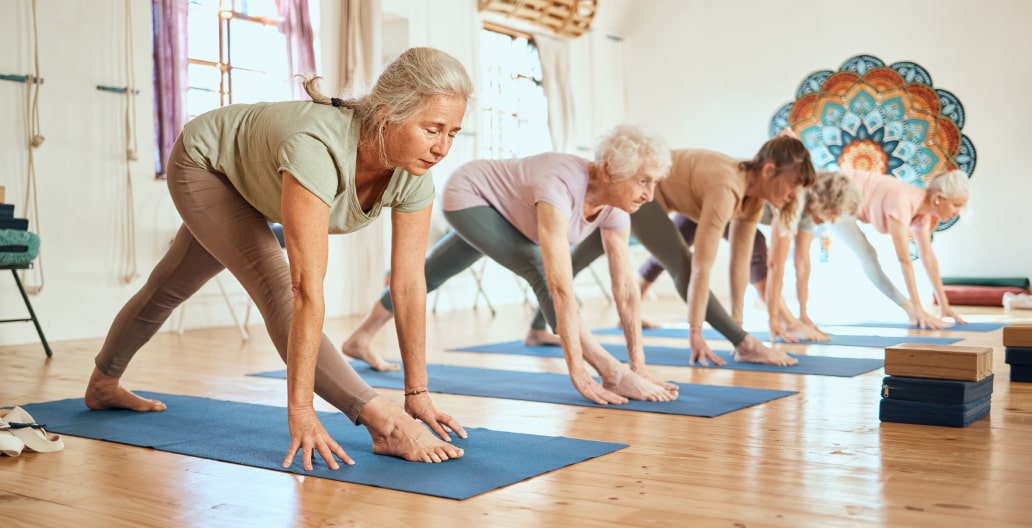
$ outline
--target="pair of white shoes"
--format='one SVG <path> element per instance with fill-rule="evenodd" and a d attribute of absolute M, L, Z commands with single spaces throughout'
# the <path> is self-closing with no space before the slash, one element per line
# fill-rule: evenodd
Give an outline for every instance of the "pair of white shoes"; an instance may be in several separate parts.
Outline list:
<path fill-rule="evenodd" d="M 38 452 L 51 452 L 60 450 L 64 448 L 64 443 L 59 435 L 47 432 L 44 425 L 36 423 L 32 416 L 19 406 L 12 409 L 0 409 L 0 454 L 11 456 L 19 456 L 23 450 Z"/>
<path fill-rule="evenodd" d="M 1005 309 L 1032 309 L 1032 295 L 1023 293 L 1017 294 L 1010 292 L 1004 292 L 1002 299 L 1002 303 Z"/>

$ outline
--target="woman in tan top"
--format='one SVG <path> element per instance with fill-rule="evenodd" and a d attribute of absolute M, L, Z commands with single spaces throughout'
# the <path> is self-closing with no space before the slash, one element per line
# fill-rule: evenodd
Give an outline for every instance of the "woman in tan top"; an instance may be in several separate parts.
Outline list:
<path fill-rule="evenodd" d="M 724 361 L 711 350 L 702 337 L 703 320 L 708 322 L 735 346 L 735 361 L 789 366 L 798 361 L 782 352 L 771 350 L 742 328 L 744 294 L 748 280 L 755 233 L 765 203 L 769 202 L 784 213 L 780 217 L 792 219 L 797 208 L 797 194 L 816 180 L 808 151 L 797 138 L 779 136 L 766 142 L 752 160 L 741 162 L 723 154 L 707 150 L 685 149 L 672 151 L 672 166 L 668 177 L 657 183 L 655 201 L 646 204 L 630 217 L 632 233 L 672 276 L 679 294 L 688 302 L 692 363 L 723 365 Z M 709 290 L 710 272 L 726 227 L 731 245 L 732 316 L 728 314 Z M 596 233 L 577 246 L 572 259 L 575 274 L 589 265 L 603 252 L 600 236 Z M 678 212 L 698 223 L 693 249 L 688 246 L 670 216 Z M 550 344 L 556 339 L 532 328 L 527 344 Z"/>
<path fill-rule="evenodd" d="M 703 320 L 707 321 L 733 344 L 735 361 L 791 366 L 798 361 L 782 352 L 771 350 L 741 328 L 744 299 L 755 232 L 766 200 L 782 211 L 795 211 L 797 194 L 815 181 L 815 174 L 808 151 L 798 139 L 778 136 L 766 142 L 752 160 L 741 162 L 721 153 L 697 149 L 676 150 L 672 152 L 673 163 L 669 177 L 658 182 L 655 201 L 642 207 L 632 217 L 632 233 L 669 271 L 679 292 L 688 304 L 689 335 L 692 352 L 691 360 L 706 365 L 711 361 L 719 366 L 724 363 L 708 346 L 702 336 Z M 730 317 L 709 290 L 710 274 L 725 227 L 729 230 L 732 308 Z M 698 225 L 693 249 L 686 245 L 669 215 L 676 212 L 693 219 Z"/>

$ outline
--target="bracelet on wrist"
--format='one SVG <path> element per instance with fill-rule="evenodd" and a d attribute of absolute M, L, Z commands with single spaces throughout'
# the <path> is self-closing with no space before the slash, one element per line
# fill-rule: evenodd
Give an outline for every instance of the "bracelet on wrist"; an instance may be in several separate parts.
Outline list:
<path fill-rule="evenodd" d="M 420 394 L 427 393 L 428 389 L 425 388 L 423 389 L 411 391 L 405 391 L 404 394 L 405 397 L 418 395 Z"/>

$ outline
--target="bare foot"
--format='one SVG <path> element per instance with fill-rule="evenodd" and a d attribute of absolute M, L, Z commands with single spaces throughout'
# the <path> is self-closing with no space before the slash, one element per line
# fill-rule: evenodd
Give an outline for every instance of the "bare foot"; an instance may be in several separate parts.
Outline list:
<path fill-rule="evenodd" d="M 798 360 L 790 356 L 786 353 L 768 348 L 752 335 L 748 335 L 734 350 L 734 358 L 737 362 L 767 364 L 779 366 L 789 366 L 797 364 Z"/>
<path fill-rule="evenodd" d="M 644 319 L 642 319 L 642 328 L 645 329 L 655 329 L 662 328 L 662 325 L 656 324 Z"/>
<path fill-rule="evenodd" d="M 524 344 L 528 346 L 561 346 L 561 340 L 558 336 L 546 330 L 539 330 L 531 328 L 528 332 L 527 336 L 525 337 Z"/>
<path fill-rule="evenodd" d="M 363 343 L 357 334 L 353 334 L 348 340 L 344 342 L 341 348 L 343 354 L 348 357 L 362 361 L 368 364 L 376 371 L 395 371 L 400 369 L 400 365 L 387 362 L 378 354 L 370 348 L 367 341 Z"/>
<path fill-rule="evenodd" d="M 421 423 L 411 417 L 402 409 L 381 396 L 377 396 L 368 402 L 358 417 L 359 423 L 366 425 L 373 443 L 373 453 L 398 457 L 408 461 L 434 463 L 462 457 L 464 453 L 462 449 L 440 439 Z"/>
<path fill-rule="evenodd" d="M 603 380 L 603 387 L 629 399 L 651 401 L 670 401 L 676 399 L 678 395 L 678 391 L 668 389 L 635 373 L 627 367 L 617 369 L 615 379 Z"/>
<path fill-rule="evenodd" d="M 117 409 L 125 409 L 142 412 L 158 412 L 166 410 L 166 405 L 160 401 L 142 398 L 123 388 L 119 382 L 119 378 L 107 376 L 95 368 L 88 383 L 85 394 L 85 403 L 87 407 L 94 410 Z"/>

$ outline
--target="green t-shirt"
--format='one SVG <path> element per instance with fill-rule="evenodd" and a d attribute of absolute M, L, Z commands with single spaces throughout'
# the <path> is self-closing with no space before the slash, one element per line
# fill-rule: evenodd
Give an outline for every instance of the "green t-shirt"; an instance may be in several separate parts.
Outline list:
<path fill-rule="evenodd" d="M 360 127 L 351 110 L 306 101 L 230 105 L 196 116 L 184 126 L 182 140 L 188 156 L 201 167 L 225 175 L 243 197 L 271 222 L 281 222 L 282 170 L 291 173 L 303 186 L 330 206 L 329 233 L 350 233 L 362 228 L 378 217 L 384 207 L 410 212 L 421 210 L 433 203 L 435 192 L 431 174 L 415 176 L 401 169 L 395 170 L 380 199 L 367 211 L 362 210 L 355 192 L 355 166 Z"/>

